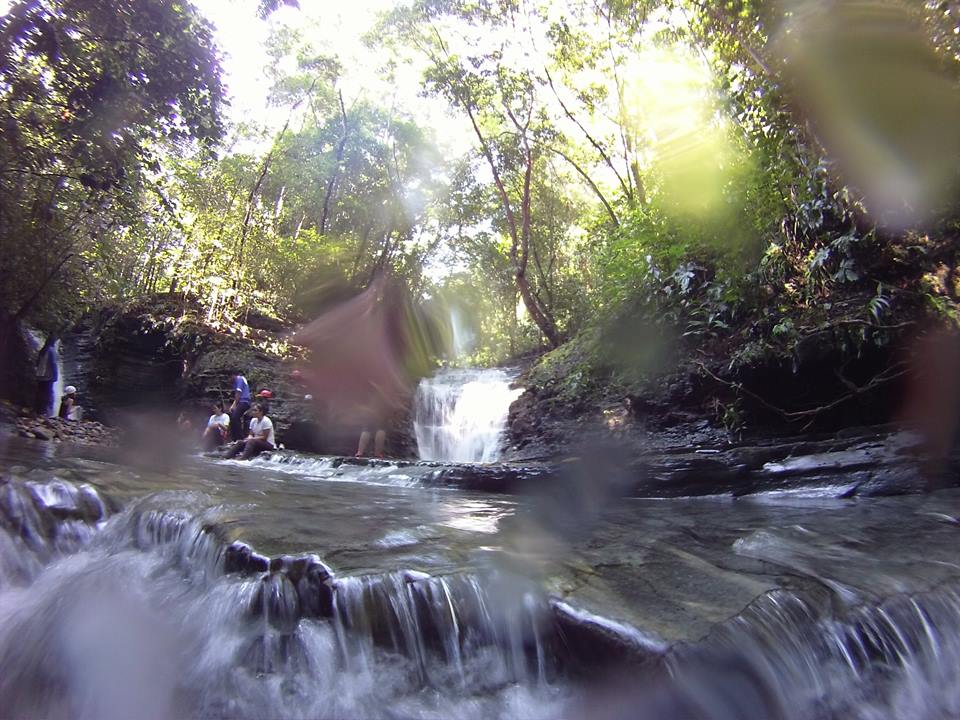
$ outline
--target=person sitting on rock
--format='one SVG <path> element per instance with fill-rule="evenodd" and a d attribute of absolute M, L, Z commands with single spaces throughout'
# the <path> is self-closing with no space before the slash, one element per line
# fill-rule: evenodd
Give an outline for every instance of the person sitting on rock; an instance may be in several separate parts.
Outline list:
<path fill-rule="evenodd" d="M 64 388 L 64 393 L 61 399 L 58 417 L 65 420 L 71 420 L 75 419 L 76 399 L 77 387 L 69 385 Z"/>
<path fill-rule="evenodd" d="M 230 437 L 229 431 L 230 423 L 230 417 L 224 411 L 224 405 L 222 401 L 217 401 L 213 406 L 213 413 L 210 417 L 203 434 L 202 443 L 205 450 L 211 451 L 222 445 L 226 444 Z"/>
<path fill-rule="evenodd" d="M 233 443 L 225 453 L 223 458 L 230 459 L 240 455 L 241 460 L 248 460 L 265 451 L 272 450 L 276 447 L 274 430 L 272 422 L 266 415 L 262 403 L 257 403 L 253 405 L 254 417 L 250 422 L 248 437 L 243 440 Z"/>

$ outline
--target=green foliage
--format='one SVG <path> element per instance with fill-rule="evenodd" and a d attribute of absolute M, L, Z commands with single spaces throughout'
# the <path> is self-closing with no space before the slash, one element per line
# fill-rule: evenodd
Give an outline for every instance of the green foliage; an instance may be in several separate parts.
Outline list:
<path fill-rule="evenodd" d="M 272 133 L 247 125 L 224 128 L 218 57 L 209 25 L 188 2 L 44 0 L 15 3 L 0 25 L 0 301 L 8 314 L 53 328 L 94 304 L 168 293 L 198 302 L 194 322 L 233 332 L 251 311 L 302 320 L 365 288 L 381 273 L 397 278 L 443 322 L 454 307 L 475 339 L 465 360 L 491 364 L 573 338 L 549 359 L 563 369 L 562 398 L 571 399 L 609 382 L 631 382 L 675 359 L 670 353 L 720 347 L 736 363 L 793 351 L 806 334 L 840 319 L 861 334 L 837 342 L 881 342 L 903 308 L 926 304 L 939 317 L 956 318 L 958 204 L 943 203 L 935 222 L 910 231 L 884 226 L 821 136 L 775 38 L 786 19 L 778 4 L 568 0 L 560 5 L 421 0 L 390 11 L 370 39 L 390 51 L 390 64 L 412 61 L 422 72 L 422 90 L 460 119 L 473 144 L 464 155 L 454 153 L 411 112 L 349 87 L 342 59 L 309 44 L 303 31 L 276 32 L 269 40 L 270 101 L 288 122 Z M 927 3 L 918 12 L 933 56 L 956 78 L 957 35 L 944 14 Z M 736 432 L 740 409 L 730 404 L 716 409 L 721 422 Z M 266 0 L 259 5 L 263 17 L 295 1 Z"/>
<path fill-rule="evenodd" d="M 218 140 L 223 131 L 220 115 L 223 90 L 210 26 L 189 3 L 103 2 L 96 0 L 43 0 L 15 3 L 0 23 L 0 208 L 0 302 L 9 314 L 53 326 L 98 297 L 112 270 L 97 262 L 106 256 L 126 255 L 137 248 L 126 243 L 128 226 L 136 217 L 163 148 L 184 148 L 193 140 L 205 146 Z"/>
<path fill-rule="evenodd" d="M 584 403 L 592 394 L 600 391 L 603 386 L 602 379 L 609 379 L 609 375 L 597 369 L 603 364 L 603 354 L 600 350 L 601 337 L 595 332 L 588 332 L 577 337 L 545 355 L 526 373 L 525 380 L 528 385 L 550 398 L 550 402 L 559 407 L 574 408 Z"/>

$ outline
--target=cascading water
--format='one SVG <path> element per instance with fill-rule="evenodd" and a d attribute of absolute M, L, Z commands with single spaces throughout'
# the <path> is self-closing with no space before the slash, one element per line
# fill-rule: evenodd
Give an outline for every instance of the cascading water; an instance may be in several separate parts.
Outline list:
<path fill-rule="evenodd" d="M 211 516 L 194 506 L 200 497 L 159 493 L 120 511 L 91 487 L 58 480 L 44 483 L 2 480 L 0 488 L 0 702 L 5 717 L 221 717 L 240 718 L 445 717 L 461 703 L 457 716 L 479 718 L 500 715 L 520 701 L 534 717 L 553 717 L 560 709 L 550 642 L 555 641 L 547 599 L 533 585 L 469 575 L 432 576 L 412 571 L 339 578 L 315 555 L 264 557 L 242 543 L 228 541 Z"/>
<path fill-rule="evenodd" d="M 495 462 L 499 457 L 502 437 L 511 403 L 522 393 L 522 389 L 511 389 L 512 375 L 502 369 L 452 369 L 442 371 L 435 376 L 421 381 L 415 397 L 414 426 L 420 459 L 447 462 Z"/>
<path fill-rule="evenodd" d="M 160 492 L 121 509 L 88 484 L 0 480 L 0 705 L 10 717 L 114 718 L 227 717 L 233 718 L 448 717 L 598 717 L 604 719 L 790 720 L 912 718 L 923 720 L 957 717 L 960 712 L 960 588 L 955 581 L 917 593 L 899 593 L 876 605 L 846 605 L 822 591 L 811 595 L 782 589 L 765 594 L 702 641 L 666 647 L 642 639 L 634 643 L 647 652 L 650 672 L 635 671 L 575 692 L 564 679 L 563 655 L 576 646 L 576 638 L 567 636 L 557 615 L 580 616 L 628 641 L 636 632 L 547 599 L 534 583 L 496 572 L 432 575 L 410 571 L 339 577 L 315 555 L 266 557 L 227 537 L 199 494 Z"/>
<path fill-rule="evenodd" d="M 65 386 L 64 377 L 64 366 L 62 358 L 63 347 L 62 342 L 58 339 L 54 345 L 54 353 L 57 370 L 57 377 L 52 389 L 52 404 L 49 410 L 50 414 L 54 416 L 59 414 L 61 400 Z M 43 346 L 45 339 L 44 335 L 39 331 L 31 329 L 27 331 L 27 336 L 30 341 L 32 353 L 34 360 Z"/>
<path fill-rule="evenodd" d="M 877 606 L 838 607 L 835 613 L 798 594 L 779 590 L 760 597 L 740 615 L 720 627 L 702 643 L 676 647 L 665 658 L 671 680 L 669 685 L 645 686 L 630 691 L 636 694 L 635 719 L 650 720 L 657 718 L 808 720 L 885 720 L 891 718 L 930 720 L 960 717 L 960 635 L 955 631 L 960 621 L 960 585 L 949 584 L 927 592 L 896 596 Z"/>
<path fill-rule="evenodd" d="M 623 500 L 611 505 L 586 539 L 570 539 L 581 527 L 564 524 L 563 544 L 544 531 L 550 517 L 537 497 L 502 497 L 365 483 L 360 466 L 340 466 L 354 483 L 322 481 L 265 465 L 225 465 L 197 458 L 170 472 L 134 471 L 101 455 L 49 454 L 48 446 L 11 438 L 0 448 L 0 625 L 0 716 L 62 718 L 516 718 L 594 717 L 600 720 L 847 720 L 943 720 L 960 717 L 960 569 L 955 562 L 958 491 L 849 501 L 754 498 L 671 501 Z"/>

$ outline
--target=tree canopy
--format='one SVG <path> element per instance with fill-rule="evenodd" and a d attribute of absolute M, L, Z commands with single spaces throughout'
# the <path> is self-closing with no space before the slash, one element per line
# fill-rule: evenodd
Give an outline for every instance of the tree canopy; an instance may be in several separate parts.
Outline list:
<path fill-rule="evenodd" d="M 16 2 L 0 21 L 0 295 L 9 316 L 53 329 L 95 305 L 158 292 L 178 293 L 202 304 L 209 323 L 228 322 L 253 310 L 302 321 L 388 275 L 470 332 L 474 360 L 491 363 L 642 314 L 692 342 L 727 336 L 745 322 L 781 334 L 835 297 L 861 294 L 863 318 L 879 322 L 884 311 L 908 295 L 952 319 L 956 297 L 957 171 L 960 154 L 958 80 L 960 8 L 956 3 L 842 2 L 807 11 L 798 3 L 678 0 L 566 0 L 557 4 L 512 0 L 413 0 L 382 16 L 368 36 L 372 54 L 389 58 L 384 75 L 404 66 L 420 73 L 420 90 L 464 126 L 466 144 L 451 143 L 414 107 L 364 91 L 310 29 L 273 24 L 268 68 L 273 112 L 283 119 L 271 128 L 228 121 L 221 61 L 210 23 L 189 2 L 40 0 Z M 268 14 L 293 3 L 262 3 L 261 16 Z"/>

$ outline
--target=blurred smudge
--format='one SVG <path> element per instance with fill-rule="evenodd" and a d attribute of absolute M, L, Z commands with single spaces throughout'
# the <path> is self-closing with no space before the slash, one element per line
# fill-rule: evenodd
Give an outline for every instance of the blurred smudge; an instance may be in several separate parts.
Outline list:
<path fill-rule="evenodd" d="M 398 281 L 381 277 L 356 296 L 336 304 L 296 334 L 295 341 L 313 351 L 310 365 L 301 371 L 301 376 L 315 398 L 326 405 L 331 417 L 342 423 L 370 427 L 380 427 L 407 410 L 416 382 L 431 371 L 441 350 L 442 336 L 434 321 L 414 303 L 405 287 Z"/>
<path fill-rule="evenodd" d="M 956 189 L 960 154 L 960 92 L 956 79 L 956 62 L 938 51 L 925 25 L 923 4 L 890 0 L 790 0 L 782 5 L 784 21 L 772 43 L 776 54 L 783 59 L 783 72 L 804 114 L 812 120 L 819 140 L 830 154 L 839 160 L 840 175 L 864 192 L 868 212 L 883 225 L 902 229 L 935 215 Z"/>

